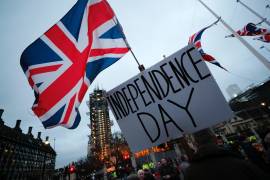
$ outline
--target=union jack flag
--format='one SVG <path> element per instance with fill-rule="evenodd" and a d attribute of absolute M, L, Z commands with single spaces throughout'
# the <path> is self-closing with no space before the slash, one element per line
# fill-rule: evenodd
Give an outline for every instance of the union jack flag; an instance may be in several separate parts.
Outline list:
<path fill-rule="evenodd" d="M 188 44 L 195 44 L 193 45 L 197 48 L 201 55 L 204 61 L 210 62 L 211 63 L 227 71 L 224 67 L 220 65 L 220 64 L 215 58 L 208 54 L 204 52 L 201 46 L 201 38 L 204 31 L 209 28 L 216 23 L 213 23 L 213 24 L 202 29 L 196 33 L 192 35 L 189 39 Z"/>
<path fill-rule="evenodd" d="M 257 27 L 257 25 L 253 23 L 249 23 L 242 29 L 237 31 L 236 33 L 240 36 L 252 36 L 263 35 L 269 33 L 270 33 L 270 31 L 268 29 L 262 28 Z M 231 35 L 225 36 L 228 37 L 234 37 L 234 36 L 232 33 Z"/>
<path fill-rule="evenodd" d="M 59 125 L 70 129 L 74 129 L 79 125 L 80 119 L 78 108 L 89 86 L 100 72 L 117 61 L 129 51 L 125 38 L 120 25 L 116 18 L 115 14 L 106 0 L 78 0 L 69 12 L 57 23 L 39 38 L 26 48 L 22 54 L 20 62 L 23 70 L 27 77 L 30 85 L 34 91 L 35 97 L 36 98 L 32 108 L 33 111 L 42 122 L 45 128 L 51 128 Z"/>
<path fill-rule="evenodd" d="M 270 43 L 270 34 L 266 34 L 257 38 L 255 38 L 255 40 L 259 40 L 263 42 Z"/>

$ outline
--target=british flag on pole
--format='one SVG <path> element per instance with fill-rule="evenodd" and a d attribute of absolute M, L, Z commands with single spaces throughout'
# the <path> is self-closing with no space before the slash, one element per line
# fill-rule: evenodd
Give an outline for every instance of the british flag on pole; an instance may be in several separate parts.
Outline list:
<path fill-rule="evenodd" d="M 76 128 L 80 121 L 80 116 L 78 108 L 89 86 L 100 72 L 115 62 L 123 56 L 129 51 L 125 38 L 120 25 L 116 18 L 114 13 L 110 6 L 106 0 L 78 0 L 69 12 L 56 24 L 24 50 L 21 57 L 21 66 L 28 79 L 30 85 L 33 89 L 36 98 L 32 110 L 42 122 L 45 128 L 51 128 L 59 125 L 71 129 Z"/>
<path fill-rule="evenodd" d="M 191 36 L 190 37 L 188 43 L 188 44 L 192 44 L 197 48 L 201 55 L 204 61 L 210 62 L 211 63 L 225 70 L 226 71 L 228 70 L 226 69 L 222 66 L 221 65 L 214 57 L 204 52 L 201 45 L 201 39 L 203 32 L 207 29 L 211 27 L 219 21 L 217 21 L 212 24 L 202 29 L 196 33 L 195 33 Z"/>
<path fill-rule="evenodd" d="M 253 23 L 249 23 L 246 25 L 241 29 L 235 32 L 240 36 L 253 36 L 262 35 L 270 33 L 270 31 L 269 30 L 265 28 L 261 28 L 257 25 Z M 232 34 L 224 37 L 227 37 L 225 38 L 230 37 L 234 37 L 234 35 Z"/>
<path fill-rule="evenodd" d="M 265 35 L 255 38 L 254 39 L 254 40 L 258 40 L 266 43 L 270 43 L 270 34 L 265 34 Z"/>

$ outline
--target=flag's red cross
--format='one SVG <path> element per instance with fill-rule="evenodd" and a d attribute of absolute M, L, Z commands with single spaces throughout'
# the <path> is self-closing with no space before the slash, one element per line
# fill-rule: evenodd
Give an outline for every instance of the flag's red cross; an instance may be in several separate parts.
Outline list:
<path fill-rule="evenodd" d="M 40 94 L 39 99 L 37 106 L 33 107 L 33 110 L 38 117 L 43 115 L 50 109 L 54 106 L 68 93 L 72 90 L 78 82 L 84 78 L 85 74 L 85 70 L 88 57 L 97 55 L 102 55 L 101 49 L 90 49 L 93 41 L 93 31 L 107 21 L 113 18 L 114 14 L 111 8 L 107 4 L 107 2 L 101 1 L 104 3 L 99 3 L 89 6 L 88 23 L 88 36 L 89 40 L 88 45 L 81 53 L 76 46 L 65 34 L 59 27 L 57 24 L 55 25 L 48 31 L 45 34 L 50 41 L 60 50 L 65 54 L 72 63 L 72 65 L 65 71 L 46 89 Z M 30 71 L 30 77 L 35 74 L 54 71 L 58 69 L 61 65 L 55 65 L 34 69 Z M 66 124 L 68 120 L 73 108 L 77 94 L 75 94 L 70 100 L 68 106 L 64 119 L 61 124 Z M 78 94 L 78 100 L 81 102 L 87 90 L 88 85 L 83 81 Z M 117 51 L 116 49 L 113 48 L 104 50 L 107 52 L 109 51 L 113 52 Z M 110 13 L 103 13 L 107 11 Z"/>

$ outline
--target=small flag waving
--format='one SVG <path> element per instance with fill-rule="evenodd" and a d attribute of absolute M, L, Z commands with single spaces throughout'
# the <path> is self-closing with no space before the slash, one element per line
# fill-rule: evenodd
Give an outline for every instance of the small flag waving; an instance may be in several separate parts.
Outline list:
<path fill-rule="evenodd" d="M 20 61 L 23 70 L 27 77 L 31 87 L 32 87 L 36 98 L 32 110 L 42 122 L 45 128 L 49 128 L 60 125 L 70 129 L 76 128 L 80 121 L 80 116 L 78 108 L 89 86 L 100 72 L 115 62 L 123 56 L 129 51 L 125 38 L 120 25 L 117 20 L 112 9 L 106 0 L 78 0 L 69 12 L 56 24 L 24 50 Z"/>
<path fill-rule="evenodd" d="M 199 51 L 204 61 L 210 62 L 211 63 L 227 71 L 224 67 L 222 67 L 218 61 L 213 57 L 210 55 L 205 53 L 202 48 L 201 45 L 201 39 L 203 32 L 207 29 L 211 27 L 219 21 L 217 21 L 215 22 L 209 26 L 206 27 L 194 34 L 189 38 L 189 42 L 187 43 L 191 44 L 195 44 L 194 45 Z"/>
<path fill-rule="evenodd" d="M 252 36 L 263 35 L 269 33 L 270 33 L 270 31 L 268 29 L 262 28 L 257 27 L 257 25 L 253 23 L 249 23 L 242 29 L 237 31 L 236 33 L 240 36 Z M 234 37 L 234 36 L 232 33 L 231 35 L 225 36 L 228 37 Z"/>
<path fill-rule="evenodd" d="M 270 43 L 270 34 L 266 34 L 264 35 L 256 38 L 253 40 L 258 40 L 266 43 Z"/>

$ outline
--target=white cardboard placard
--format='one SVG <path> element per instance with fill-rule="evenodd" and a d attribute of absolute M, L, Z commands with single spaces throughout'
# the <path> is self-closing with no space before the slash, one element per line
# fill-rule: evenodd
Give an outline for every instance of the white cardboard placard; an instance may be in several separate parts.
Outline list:
<path fill-rule="evenodd" d="M 173 139 L 178 138 L 187 133 L 193 133 L 200 130 L 214 125 L 223 121 L 227 120 L 232 116 L 232 112 L 211 73 L 206 65 L 197 49 L 192 46 L 187 46 L 151 67 L 113 89 L 107 93 L 107 100 L 112 111 L 130 147 L 132 152 L 136 152 L 148 148 L 152 147 Z"/>

